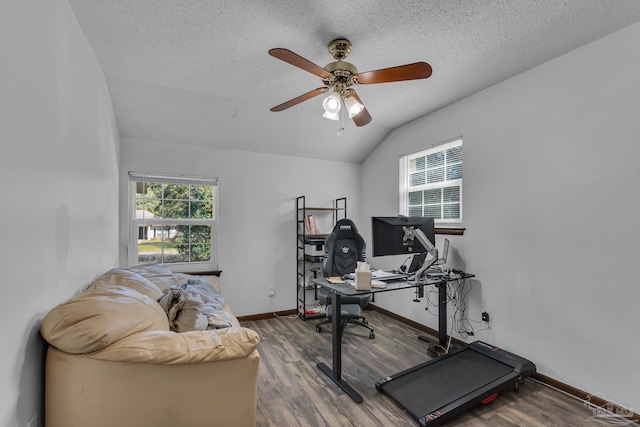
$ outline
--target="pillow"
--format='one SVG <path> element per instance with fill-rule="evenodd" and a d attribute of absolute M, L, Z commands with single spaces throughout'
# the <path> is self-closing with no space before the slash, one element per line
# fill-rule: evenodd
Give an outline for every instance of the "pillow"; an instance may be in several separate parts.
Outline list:
<path fill-rule="evenodd" d="M 89 285 L 87 289 L 100 288 L 113 285 L 128 287 L 137 291 L 155 300 L 161 297 L 163 293 L 156 285 L 146 278 L 141 275 L 126 269 L 121 269 L 115 268 L 105 273 L 90 285 Z"/>
<path fill-rule="evenodd" d="M 50 311 L 43 320 L 40 330 L 44 339 L 57 348 L 65 352 L 77 354 L 93 352 L 102 349 L 123 338 L 139 332 L 156 330 L 169 331 L 169 326 L 166 314 L 155 300 L 133 289 L 121 286 L 113 285 L 108 287 L 97 286 L 80 294 Z"/>
<path fill-rule="evenodd" d="M 188 274 L 176 273 L 175 275 L 181 284 L 187 283 L 191 279 L 195 279 L 200 280 L 209 284 L 212 288 L 216 290 L 217 293 L 222 294 L 221 285 L 217 276 L 213 275 L 194 275 Z"/>
<path fill-rule="evenodd" d="M 172 272 L 169 268 L 162 264 L 142 264 L 126 268 L 125 269 L 141 275 L 142 276 L 152 282 L 163 292 L 171 286 L 178 285 L 185 283 Z"/>

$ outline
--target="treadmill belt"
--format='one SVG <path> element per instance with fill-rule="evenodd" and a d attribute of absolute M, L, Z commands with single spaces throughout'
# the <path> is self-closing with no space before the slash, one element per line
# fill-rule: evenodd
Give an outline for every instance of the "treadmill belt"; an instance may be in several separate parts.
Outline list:
<path fill-rule="evenodd" d="M 475 351 L 462 351 L 455 356 L 437 361 L 438 369 L 427 366 L 415 371 L 414 375 L 404 375 L 384 384 L 385 392 L 398 402 L 402 402 L 403 408 L 414 417 L 417 418 L 443 407 L 456 399 L 466 395 L 506 375 L 513 374 L 513 367 L 496 360 L 487 357 Z"/>

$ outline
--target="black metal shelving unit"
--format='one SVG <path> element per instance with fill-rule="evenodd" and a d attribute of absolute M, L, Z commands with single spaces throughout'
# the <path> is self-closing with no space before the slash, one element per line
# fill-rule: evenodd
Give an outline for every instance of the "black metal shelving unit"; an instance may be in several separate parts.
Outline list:
<path fill-rule="evenodd" d="M 331 230 L 327 229 L 327 233 L 310 233 L 306 224 L 307 215 L 319 215 L 332 214 L 332 224 L 334 225 L 339 219 L 347 217 L 347 201 L 346 197 L 335 199 L 332 207 L 311 207 L 306 205 L 306 195 L 296 197 L 296 274 L 297 278 L 296 293 L 296 305 L 300 318 L 304 320 L 324 316 L 324 312 L 319 310 L 316 303 L 317 299 L 317 293 L 315 287 L 310 285 L 309 278 L 314 274 L 311 270 L 318 266 L 319 273 L 323 257 L 316 254 L 309 254 L 305 245 L 323 245 Z M 309 298 L 306 297 L 309 292 Z"/>

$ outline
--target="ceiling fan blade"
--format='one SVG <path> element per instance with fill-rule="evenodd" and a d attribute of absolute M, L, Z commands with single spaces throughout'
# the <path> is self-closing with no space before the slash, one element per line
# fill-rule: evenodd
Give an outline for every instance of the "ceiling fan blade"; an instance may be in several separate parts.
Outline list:
<path fill-rule="evenodd" d="M 314 97 L 324 93 L 330 88 L 326 87 L 320 87 L 322 88 L 317 88 L 304 94 L 283 103 L 270 109 L 270 111 L 275 112 L 279 112 L 289 108 Z"/>
<path fill-rule="evenodd" d="M 356 126 L 360 127 L 365 125 L 371 122 L 372 118 L 368 111 L 355 91 L 351 90 L 351 95 L 364 107 L 359 113 L 355 115 L 352 119 L 356 125 Z"/>
<path fill-rule="evenodd" d="M 323 68 L 313 63 L 289 50 L 280 48 L 269 49 L 268 53 L 272 56 L 304 70 L 322 78 L 329 78 L 333 75 Z"/>
<path fill-rule="evenodd" d="M 357 80 L 359 84 L 371 84 L 391 82 L 429 78 L 432 73 L 432 69 L 430 65 L 424 62 L 419 62 L 410 64 L 383 69 L 365 72 L 357 74 Z"/>

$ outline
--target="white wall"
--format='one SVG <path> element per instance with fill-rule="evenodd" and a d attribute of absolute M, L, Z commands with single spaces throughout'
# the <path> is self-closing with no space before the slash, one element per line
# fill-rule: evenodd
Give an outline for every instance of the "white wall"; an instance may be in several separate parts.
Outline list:
<path fill-rule="evenodd" d="M 38 412 L 39 425 L 43 426 L 44 343 L 39 333 L 40 322 L 49 309 L 70 297 L 100 273 L 117 265 L 118 195 L 118 136 L 110 100 L 103 75 L 66 0 L 9 0 L 0 13 L 0 50 L 3 56 L 0 71 L 0 174 L 3 185 L 0 219 L 2 226 L 2 245 L 0 249 L 3 301 L 0 319 L 3 348 L 0 354 L 0 425 L 8 427 L 24 426 Z"/>
<path fill-rule="evenodd" d="M 640 208 L 638 194 L 640 146 L 640 84 L 638 79 L 640 24 L 636 24 L 442 109 L 395 130 L 363 164 L 362 216 L 398 215 L 398 156 L 462 134 L 464 141 L 464 236 L 449 236 L 454 251 L 452 265 L 477 275 L 468 299 L 470 317 L 478 322 L 483 309 L 492 315 L 491 330 L 475 336 L 531 359 L 542 373 L 589 392 L 599 392 L 625 406 L 636 408 L 640 399 L 637 332 L 640 289 L 634 269 L 640 257 L 638 215 Z M 424 305 L 411 302 L 413 295 L 398 293 L 377 298 L 379 305 L 437 329 L 437 318 L 424 311 Z M 399 265 L 397 258 L 372 258 L 386 268 Z M 441 248 L 442 235 L 436 241 Z"/>
<path fill-rule="evenodd" d="M 307 205 L 331 207 L 335 198 L 348 197 L 348 215 L 357 220 L 360 201 L 360 164 L 327 161 L 233 150 L 204 148 L 123 137 L 121 163 L 121 264 L 127 265 L 127 196 L 128 171 L 137 171 L 184 175 L 219 177 L 219 266 L 222 271 L 220 280 L 226 297 L 236 315 L 249 315 L 296 308 L 296 222 L 295 197 L 307 195 Z M 273 286 L 276 290 L 275 298 L 268 297 L 268 289 Z"/>

